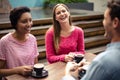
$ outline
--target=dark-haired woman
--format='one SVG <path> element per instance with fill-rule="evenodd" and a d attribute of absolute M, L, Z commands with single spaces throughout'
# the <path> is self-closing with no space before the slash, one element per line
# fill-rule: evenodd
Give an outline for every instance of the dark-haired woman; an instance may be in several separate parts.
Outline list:
<path fill-rule="evenodd" d="M 31 72 L 32 68 L 32 64 L 33 66 L 38 61 L 37 59 L 38 53 L 36 39 L 32 34 L 30 34 L 31 29 L 32 25 L 33 24 L 31 15 L 30 10 L 28 7 L 18 7 L 11 10 L 9 18 L 10 18 L 10 21 L 12 26 L 15 30 L 16 31 L 7 34 L 1 38 L 0 43 L 0 76 L 4 76 L 13 74 L 17 74 L 26 75 L 30 72 Z"/>

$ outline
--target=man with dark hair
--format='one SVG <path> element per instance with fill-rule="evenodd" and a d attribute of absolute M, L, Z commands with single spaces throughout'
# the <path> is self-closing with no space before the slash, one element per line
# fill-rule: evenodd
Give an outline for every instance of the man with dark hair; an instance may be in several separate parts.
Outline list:
<path fill-rule="evenodd" d="M 80 80 L 120 80 L 120 62 L 119 64 L 120 60 L 120 0 L 109 0 L 107 6 L 107 8 L 104 14 L 104 18 L 103 23 L 105 31 L 105 37 L 107 37 L 111 42 L 111 43 L 107 45 L 107 49 L 103 52 L 98 55 L 92 62 L 89 66 L 89 67 L 86 73 L 82 79 Z M 74 74 L 77 73 L 78 73 L 78 68 L 80 71 L 82 67 L 77 67 L 78 64 L 77 64 L 73 62 L 69 62 L 66 67 L 66 76 L 62 79 L 65 80 L 74 80 L 79 76 Z M 81 62 L 80 65 L 82 64 Z M 73 70 L 74 68 L 74 72 Z"/>

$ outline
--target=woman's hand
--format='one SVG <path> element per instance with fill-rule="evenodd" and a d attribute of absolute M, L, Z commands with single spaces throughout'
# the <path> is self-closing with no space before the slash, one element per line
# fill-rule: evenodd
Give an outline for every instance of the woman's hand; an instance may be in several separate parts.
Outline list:
<path fill-rule="evenodd" d="M 30 74 L 31 70 L 32 72 L 33 67 L 31 66 L 22 66 L 18 67 L 15 67 L 14 70 L 17 74 L 20 74 L 25 76 L 26 75 Z"/>
<path fill-rule="evenodd" d="M 69 53 L 69 54 L 65 56 L 65 62 L 73 61 L 75 56 L 75 54 L 73 53 Z"/>

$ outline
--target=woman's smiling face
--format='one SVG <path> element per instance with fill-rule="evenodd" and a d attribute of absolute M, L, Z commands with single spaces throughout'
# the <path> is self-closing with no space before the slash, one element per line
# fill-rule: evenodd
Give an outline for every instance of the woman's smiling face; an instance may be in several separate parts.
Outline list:
<path fill-rule="evenodd" d="M 68 11 L 64 6 L 61 5 L 57 7 L 55 11 L 55 12 L 56 17 L 55 15 L 56 19 L 59 23 L 68 22 L 69 20 L 70 13 Z"/>
<path fill-rule="evenodd" d="M 16 26 L 17 28 L 17 32 L 21 33 L 22 34 L 26 34 L 30 32 L 31 30 L 31 28 L 33 24 L 31 14 L 28 12 L 24 12 L 26 13 L 23 13 L 18 21 Z"/>

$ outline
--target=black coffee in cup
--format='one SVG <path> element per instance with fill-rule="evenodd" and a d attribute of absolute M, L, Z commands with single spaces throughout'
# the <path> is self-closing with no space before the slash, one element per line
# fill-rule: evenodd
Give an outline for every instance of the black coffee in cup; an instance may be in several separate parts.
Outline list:
<path fill-rule="evenodd" d="M 42 75 L 43 70 L 44 68 L 44 64 L 38 63 L 34 65 L 33 68 L 32 75 L 34 76 L 38 76 Z"/>
<path fill-rule="evenodd" d="M 80 54 L 76 54 L 78 55 L 75 55 L 74 59 L 76 63 L 79 63 L 84 57 L 84 55 Z"/>

